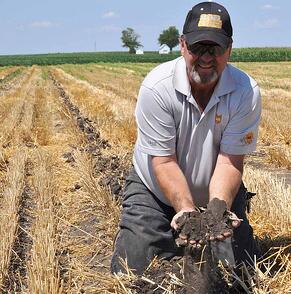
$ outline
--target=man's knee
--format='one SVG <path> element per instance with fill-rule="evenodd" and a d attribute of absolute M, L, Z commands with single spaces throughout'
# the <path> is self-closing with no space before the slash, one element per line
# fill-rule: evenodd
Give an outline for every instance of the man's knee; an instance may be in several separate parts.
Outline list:
<path fill-rule="evenodd" d="M 126 272 L 127 268 L 134 269 L 136 274 L 139 274 L 144 271 L 149 262 L 147 259 L 147 246 L 144 242 L 140 242 L 134 235 L 131 231 L 124 229 L 120 230 L 115 241 L 114 250 L 111 261 L 111 273 Z"/>

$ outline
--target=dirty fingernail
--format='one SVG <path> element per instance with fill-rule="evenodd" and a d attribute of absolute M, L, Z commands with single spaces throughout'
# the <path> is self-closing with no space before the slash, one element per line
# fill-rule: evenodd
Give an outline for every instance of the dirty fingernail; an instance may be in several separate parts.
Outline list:
<path fill-rule="evenodd" d="M 231 236 L 231 232 L 225 232 L 222 234 L 226 237 L 230 237 Z"/>
<path fill-rule="evenodd" d="M 181 235 L 180 233 L 179 238 L 183 239 L 187 239 L 187 236 L 186 236 L 182 234 Z"/>

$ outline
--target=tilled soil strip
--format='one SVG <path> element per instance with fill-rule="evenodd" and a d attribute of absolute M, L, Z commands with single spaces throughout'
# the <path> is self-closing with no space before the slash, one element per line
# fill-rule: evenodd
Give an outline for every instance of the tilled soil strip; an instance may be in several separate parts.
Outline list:
<path fill-rule="evenodd" d="M 23 80 L 23 79 L 25 75 L 21 69 L 18 69 L 8 74 L 2 78 L 0 80 L 0 96 L 1 96 L 6 92 L 7 92 L 12 89 L 17 85 L 17 80 Z"/>
<path fill-rule="evenodd" d="M 33 201 L 34 193 L 30 181 L 32 175 L 31 171 L 33 168 L 32 161 L 26 157 L 28 153 L 26 148 L 24 145 L 26 139 L 26 135 L 30 133 L 32 124 L 35 96 L 35 92 L 31 91 L 34 79 L 30 77 L 29 83 L 25 87 L 23 93 L 22 91 L 23 96 L 17 96 L 16 99 L 17 110 L 12 117 L 13 121 L 4 133 L 6 137 L 6 144 L 2 147 L 9 148 L 12 144 L 19 147 L 19 150 L 16 154 L 18 160 L 14 163 L 16 159 L 12 157 L 12 163 L 16 165 L 15 169 L 19 173 L 18 161 L 24 160 L 22 174 L 23 172 L 23 181 L 24 185 L 18 197 L 14 202 L 15 207 L 14 212 L 15 226 L 13 244 L 11 251 L 9 263 L 8 274 L 4 282 L 3 293 L 18 293 L 23 291 L 28 288 L 27 279 L 27 262 L 29 258 L 31 249 L 32 241 L 30 234 L 30 230 L 32 223 L 32 217 L 30 212 L 35 205 Z M 35 72 L 33 69 L 31 75 Z"/>
<path fill-rule="evenodd" d="M 18 216 L 19 214 L 18 222 L 18 226 L 15 240 L 12 251 L 13 253 L 11 257 L 9 269 L 8 274 L 3 291 L 3 293 L 19 293 L 28 288 L 27 279 L 27 269 L 26 265 L 28 260 L 29 260 L 32 243 L 32 239 L 30 233 L 29 234 L 33 220 L 33 218 L 30 212 L 34 208 L 35 204 L 33 199 L 34 195 L 34 192 L 29 182 L 29 177 L 31 177 L 32 173 L 33 166 L 31 161 L 27 160 L 25 166 L 25 170 L 24 179 L 25 185 L 19 201 Z"/>
<path fill-rule="evenodd" d="M 106 156 L 102 153 L 104 149 L 110 150 L 111 147 L 107 140 L 102 139 L 99 132 L 92 121 L 82 115 L 78 107 L 73 104 L 60 83 L 51 75 L 50 77 L 59 93 L 61 99 L 64 105 L 76 122 L 76 124 L 83 134 L 86 139 L 85 147 L 81 148 L 73 147 L 73 150 L 62 155 L 80 177 L 80 186 L 77 182 L 74 187 L 76 191 L 81 189 L 81 193 L 87 191 L 91 197 L 96 197 L 88 201 L 84 198 L 80 202 L 82 206 L 82 211 L 76 211 L 79 215 L 80 222 L 72 223 L 67 236 L 70 244 L 75 243 L 73 247 L 69 245 L 68 250 L 68 255 L 72 254 L 69 263 L 72 278 L 76 289 L 92 292 L 105 285 L 98 285 L 102 280 L 101 276 L 107 273 L 109 278 L 108 265 L 112 238 L 107 238 L 108 231 L 115 231 L 116 221 L 114 221 L 114 228 L 107 228 L 112 222 L 111 218 L 117 215 L 115 209 L 119 210 L 114 201 L 106 196 L 106 192 L 99 198 L 100 192 L 98 186 L 106 188 L 105 190 L 110 190 L 112 196 L 118 198 L 122 193 L 122 187 L 124 180 L 125 169 L 121 164 L 121 160 L 117 155 L 113 154 Z M 75 248 L 83 249 L 83 254 L 79 255 L 74 255 Z M 86 157 L 92 159 L 93 165 L 85 163 Z M 103 245 L 97 246 L 96 240 Z M 106 217 L 107 210 L 111 217 Z M 66 264 L 65 258 L 60 262 Z M 91 215 L 86 213 L 85 211 L 91 211 Z M 67 273 L 60 273 L 65 277 Z M 98 291 L 95 293 L 104 293 Z M 112 236 L 115 234 L 111 232 Z"/>
<path fill-rule="evenodd" d="M 122 187 L 124 183 L 125 179 L 126 169 L 120 165 L 120 159 L 117 155 L 113 154 L 110 156 L 106 156 L 102 155 L 102 150 L 112 148 L 108 141 L 100 137 L 100 133 L 95 127 L 93 122 L 88 118 L 83 116 L 81 112 L 77 106 L 72 103 L 70 97 L 66 93 L 61 84 L 50 73 L 50 77 L 58 90 L 61 98 L 66 107 L 75 119 L 78 127 L 85 135 L 88 142 L 88 144 L 85 148 L 85 150 L 79 150 L 89 153 L 94 159 L 96 163 L 95 168 L 95 175 L 100 177 L 99 184 L 104 187 L 108 187 L 112 194 L 116 197 L 122 196 Z M 64 155 L 68 162 L 73 162 L 74 160 L 72 153 L 69 152 Z"/>
<path fill-rule="evenodd" d="M 20 236 L 19 225 L 24 227 L 26 226 L 22 223 L 25 217 L 19 217 L 19 211 L 24 207 L 22 200 L 24 196 L 25 186 L 26 172 L 25 168 L 27 163 L 26 153 L 22 151 L 18 151 L 9 161 L 6 179 L 7 183 L 3 193 L 3 197 L 1 200 L 1 213 L 0 218 L 1 224 L 0 233 L 1 231 L 0 250 L 1 258 L 0 263 L 1 267 L 0 278 L 0 285 L 2 292 L 6 293 L 8 292 L 13 293 L 17 292 L 15 282 L 17 280 L 16 276 L 11 275 L 13 264 L 13 260 L 18 259 L 22 260 L 22 249 L 17 249 L 17 239 L 23 239 L 23 235 Z M 21 271 L 18 271 L 18 276 L 22 275 Z"/>

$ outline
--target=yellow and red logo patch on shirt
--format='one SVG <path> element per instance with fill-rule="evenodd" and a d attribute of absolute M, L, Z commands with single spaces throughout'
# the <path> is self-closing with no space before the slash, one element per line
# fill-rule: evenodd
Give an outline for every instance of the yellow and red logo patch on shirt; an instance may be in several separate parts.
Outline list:
<path fill-rule="evenodd" d="M 254 138 L 254 133 L 252 132 L 247 133 L 243 138 L 243 140 L 246 144 L 250 144 L 252 143 Z"/>
<path fill-rule="evenodd" d="M 215 120 L 216 125 L 217 124 L 221 123 L 222 119 L 222 115 L 216 115 Z"/>

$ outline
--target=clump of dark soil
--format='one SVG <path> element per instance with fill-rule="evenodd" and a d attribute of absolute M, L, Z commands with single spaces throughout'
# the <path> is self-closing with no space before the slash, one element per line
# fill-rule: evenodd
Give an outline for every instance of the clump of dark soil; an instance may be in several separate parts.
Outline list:
<path fill-rule="evenodd" d="M 232 233 L 232 229 L 230 217 L 230 214 L 227 209 L 226 202 L 215 197 L 207 206 L 207 210 L 200 212 L 201 211 L 186 212 L 180 217 L 177 220 L 177 224 L 179 228 L 178 233 L 186 237 L 188 241 L 194 240 L 195 241 L 201 241 L 204 245 L 210 238 L 214 238 L 219 235 L 223 233 Z M 185 242 L 181 242 L 182 245 Z"/>
<path fill-rule="evenodd" d="M 165 289 L 174 293 L 184 293 L 185 285 L 182 280 L 183 280 L 182 270 L 183 266 L 183 261 L 182 257 L 174 257 L 171 261 L 163 260 L 160 261 L 145 272 L 143 276 L 138 278 L 130 288 L 134 290 L 138 293 L 142 294 L 151 293 L 155 293 L 159 294 L 161 293 L 165 293 Z"/>
<path fill-rule="evenodd" d="M 221 268 L 219 266 L 218 258 L 212 248 L 212 242 L 220 242 L 218 241 L 209 241 L 210 237 L 215 237 L 223 233 L 232 231 L 231 225 L 230 214 L 227 209 L 225 201 L 214 198 L 208 205 L 206 210 L 190 212 L 186 212 L 178 219 L 177 223 L 179 227 L 178 234 L 182 234 L 187 238 L 186 243 L 184 239 L 177 238 L 177 244 L 184 246 L 184 257 L 176 257 L 168 261 L 164 260 L 147 270 L 134 284 L 133 289 L 138 293 L 169 293 L 168 291 L 172 291 L 171 293 L 184 294 L 197 293 L 201 294 L 230 293 L 231 291 L 227 282 L 224 278 Z M 198 242 L 203 246 L 195 247 L 190 244 L 190 240 Z"/>
<path fill-rule="evenodd" d="M 191 251 L 190 255 L 186 255 L 183 257 L 176 257 L 168 261 L 166 259 L 159 262 L 146 271 L 143 276 L 138 277 L 131 288 L 137 293 L 142 294 L 149 294 L 155 293 L 160 294 L 165 293 L 188 294 L 221 294 L 230 293 L 230 289 L 227 283 L 224 279 L 218 267 L 213 265 L 211 254 L 206 248 L 204 255 L 206 260 L 200 261 L 201 257 L 201 251 L 195 250 L 197 252 Z"/>

